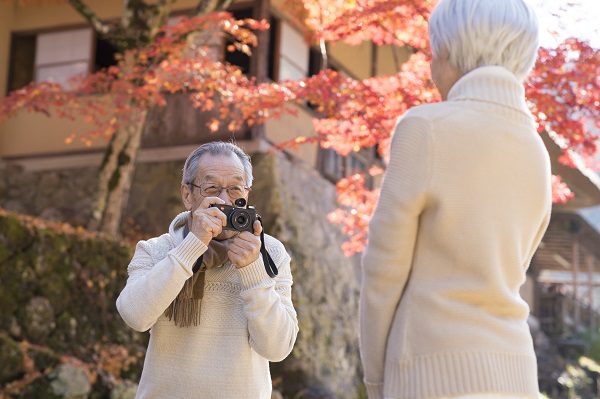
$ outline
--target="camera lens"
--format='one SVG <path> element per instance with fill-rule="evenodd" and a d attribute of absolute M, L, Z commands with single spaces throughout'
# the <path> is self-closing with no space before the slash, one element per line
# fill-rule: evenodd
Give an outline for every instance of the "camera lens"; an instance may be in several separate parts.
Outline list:
<path fill-rule="evenodd" d="M 231 225 L 237 230 L 246 230 L 248 227 L 250 223 L 250 216 L 248 212 L 244 210 L 237 210 L 232 213 L 231 218 Z"/>

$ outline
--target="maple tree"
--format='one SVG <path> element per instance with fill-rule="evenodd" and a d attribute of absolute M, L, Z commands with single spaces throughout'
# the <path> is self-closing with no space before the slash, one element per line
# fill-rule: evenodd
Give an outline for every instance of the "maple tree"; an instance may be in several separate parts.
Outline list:
<path fill-rule="evenodd" d="M 197 92 L 203 101 L 202 108 L 208 110 L 216 104 L 211 98 L 215 92 L 235 90 L 249 81 L 238 68 L 224 64 L 210 54 L 215 34 L 230 39 L 234 48 L 247 53 L 256 43 L 255 29 L 266 29 L 267 23 L 251 20 L 237 21 L 229 13 L 215 13 L 231 4 L 231 0 L 201 0 L 188 17 L 181 17 L 178 24 L 171 26 L 166 23 L 175 0 L 162 0 L 152 3 L 136 0 L 124 1 L 123 17 L 117 22 L 106 22 L 99 19 L 91 8 L 79 0 L 68 0 L 69 4 L 88 21 L 95 31 L 117 49 L 118 65 L 72 80 L 68 88 L 52 82 L 33 82 L 26 87 L 12 92 L 0 104 L 0 121 L 23 109 L 71 119 L 82 117 L 96 128 L 86 132 L 80 132 L 82 140 L 89 142 L 90 138 L 102 136 L 110 140 L 100 168 L 96 201 L 88 228 L 118 235 L 123 208 L 127 200 L 136 159 L 147 118 L 152 107 L 165 105 L 165 94 L 180 90 Z M 60 0 L 21 0 L 21 5 L 36 5 L 44 3 L 60 3 Z M 231 129 L 242 123 L 233 120 Z"/>
<path fill-rule="evenodd" d="M 363 40 L 371 40 L 377 44 L 390 44 L 409 47 L 413 53 L 397 75 L 370 78 L 362 82 L 345 81 L 345 87 L 359 88 L 360 92 L 336 93 L 336 106 L 319 108 L 327 117 L 314 121 L 318 136 L 309 141 L 319 141 L 323 147 L 331 147 L 342 154 L 376 143 L 385 159 L 393 126 L 398 116 L 412 106 L 440 99 L 433 88 L 429 72 L 430 55 L 426 22 L 434 6 L 434 1 L 403 1 L 365 0 L 348 1 L 337 7 L 321 0 L 303 1 L 304 7 L 294 9 L 304 19 L 309 39 L 315 41 L 344 41 L 350 44 L 356 44 Z M 554 48 L 540 48 L 536 65 L 525 83 L 526 95 L 539 132 L 550 132 L 562 142 L 563 154 L 558 161 L 576 168 L 575 157 L 587 166 L 593 166 L 597 150 L 598 131 L 600 131 L 600 52 L 583 39 L 569 38 Z M 368 228 L 368 223 L 378 197 L 378 190 L 367 190 L 364 175 L 353 175 L 340 181 L 337 186 L 340 208 L 329 215 L 329 220 L 342 225 L 342 231 L 350 237 L 343 245 L 344 252 L 349 256 L 364 249 Z M 559 176 L 553 176 L 553 202 L 565 203 L 574 195 Z M 380 174 L 382 170 L 372 169 L 370 175 Z"/>
<path fill-rule="evenodd" d="M 251 126 L 290 111 L 289 103 L 311 103 L 320 116 L 314 120 L 315 134 L 279 144 L 280 148 L 315 142 L 343 155 L 375 146 L 385 160 L 393 127 L 398 117 L 411 107 L 440 99 L 430 77 L 429 65 L 430 57 L 427 24 L 435 0 L 344 0 L 334 2 L 325 0 L 286 0 L 281 7 L 305 31 L 307 43 L 321 47 L 325 67 L 319 74 L 302 79 L 277 82 L 264 82 L 244 76 L 237 67 L 220 62 L 209 55 L 209 46 L 199 38 L 190 41 L 190 36 L 219 31 L 233 38 L 236 49 L 247 52 L 257 43 L 255 33 L 267 28 L 266 22 L 233 20 L 229 14 L 214 14 L 184 19 L 174 27 L 162 26 L 144 45 L 123 51 L 118 65 L 80 80 L 75 88 L 68 92 L 55 85 L 40 83 L 11 94 L 0 106 L 0 119 L 22 108 L 45 112 L 51 108 L 62 116 L 73 117 L 78 113 L 93 114 L 87 117 L 99 127 L 92 133 L 115 137 L 121 127 L 134 126 L 139 130 L 145 113 L 150 107 L 164 105 L 164 93 L 180 91 L 189 92 L 194 105 L 204 110 L 219 109 L 222 117 L 231 116 L 228 128 L 235 130 L 242 122 Z M 552 132 L 561 137 L 565 148 L 561 161 L 572 166 L 574 155 L 589 162 L 597 152 L 595 131 L 600 130 L 600 53 L 583 40 L 570 38 L 555 48 L 541 48 L 536 66 L 525 85 L 527 97 L 540 131 Z M 409 49 L 411 56 L 394 74 L 359 80 L 326 68 L 327 44 L 340 41 L 356 45 L 367 39 L 378 45 L 388 44 Z M 362 251 L 365 243 L 369 220 L 379 192 L 367 189 L 366 176 L 353 175 L 338 182 L 340 208 L 328 216 L 332 222 L 342 224 L 342 230 L 351 237 L 342 247 L 347 255 Z M 553 180 L 554 202 L 565 202 L 573 195 L 558 175 Z M 92 93 L 111 94 L 106 100 L 116 105 L 109 116 L 96 99 L 88 100 L 81 96 Z M 208 125 L 211 130 L 219 129 L 220 121 L 214 118 Z M 383 172 L 376 167 L 368 172 L 374 176 Z"/>
<path fill-rule="evenodd" d="M 386 158 L 392 131 L 397 118 L 412 106 L 440 99 L 431 80 L 429 66 L 431 56 L 429 48 L 427 22 L 435 2 L 426 0 L 419 1 L 403 0 L 391 1 L 379 0 L 347 1 L 334 3 L 321 0 L 306 0 L 300 2 L 288 0 L 286 4 L 303 24 L 309 43 L 321 43 L 341 41 L 354 45 L 368 39 L 377 44 L 389 44 L 409 48 L 412 54 L 408 61 L 402 65 L 398 73 L 390 76 L 378 76 L 359 81 L 332 71 L 325 71 L 319 75 L 298 81 L 281 82 L 270 89 L 284 93 L 286 101 L 307 100 L 315 105 L 321 116 L 313 121 L 317 135 L 298 138 L 291 142 L 279 144 L 281 148 L 312 142 L 316 142 L 343 155 L 376 145 L 381 155 Z M 597 152 L 596 142 L 600 128 L 600 52 L 585 41 L 577 38 L 569 38 L 555 48 L 540 48 L 537 62 L 525 85 L 527 98 L 540 133 L 545 131 L 559 137 L 564 149 L 560 161 L 575 168 L 575 157 L 590 167 Z M 357 174 L 341 180 L 337 185 L 339 208 L 328 216 L 331 222 L 340 224 L 343 232 L 350 238 L 342 246 L 347 256 L 363 250 L 366 242 L 368 223 L 378 197 L 378 190 L 368 190 L 364 175 Z M 565 203 L 574 195 L 559 176 L 553 176 L 553 202 Z M 368 172 L 372 175 L 380 174 L 381 170 L 374 168 Z M 261 87 L 261 93 L 268 93 L 269 88 Z M 249 92 L 244 98 L 253 98 Z"/>

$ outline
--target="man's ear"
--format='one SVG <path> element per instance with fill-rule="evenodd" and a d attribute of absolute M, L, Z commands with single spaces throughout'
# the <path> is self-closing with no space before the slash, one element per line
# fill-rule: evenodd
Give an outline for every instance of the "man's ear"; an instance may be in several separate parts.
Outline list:
<path fill-rule="evenodd" d="M 183 203 L 185 207 L 188 211 L 192 209 L 192 192 L 189 186 L 189 185 L 181 183 L 181 194 Z"/>
<path fill-rule="evenodd" d="M 450 52 L 446 49 L 442 49 L 435 55 L 439 60 L 449 61 L 450 57 Z"/>

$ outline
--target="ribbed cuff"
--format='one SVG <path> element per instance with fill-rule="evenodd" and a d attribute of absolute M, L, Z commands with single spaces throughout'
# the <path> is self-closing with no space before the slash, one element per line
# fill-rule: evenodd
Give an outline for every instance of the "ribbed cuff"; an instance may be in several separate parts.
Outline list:
<path fill-rule="evenodd" d="M 238 271 L 240 274 L 241 282 L 243 289 L 247 289 L 262 284 L 266 281 L 269 281 L 270 279 L 266 273 L 261 255 L 257 260 L 242 268 L 239 268 Z"/>
<path fill-rule="evenodd" d="M 188 270 L 191 275 L 192 269 L 195 263 L 200 256 L 207 250 L 207 246 L 193 234 L 188 234 L 180 244 L 176 247 L 170 251 L 171 255 L 175 256 Z"/>
<path fill-rule="evenodd" d="M 371 383 L 365 382 L 365 385 L 369 399 L 383 399 L 383 383 Z"/>

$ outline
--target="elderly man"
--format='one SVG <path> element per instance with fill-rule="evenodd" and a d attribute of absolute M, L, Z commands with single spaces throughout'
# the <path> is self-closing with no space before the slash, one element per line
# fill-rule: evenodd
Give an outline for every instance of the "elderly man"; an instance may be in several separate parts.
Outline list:
<path fill-rule="evenodd" d="M 177 215 L 170 225 L 169 232 L 146 241 L 140 241 L 128 268 L 129 278 L 117 301 L 117 308 L 128 325 L 139 331 L 150 330 L 151 334 L 140 383 L 136 398 L 190 398 L 267 399 L 271 397 L 270 361 L 281 361 L 291 352 L 298 332 L 297 318 L 291 299 L 292 276 L 290 270 L 290 258 L 281 242 L 263 233 L 260 220 L 251 220 L 247 229 L 241 226 L 231 229 L 232 220 L 225 215 L 233 208 L 222 207 L 239 205 L 246 200 L 252 184 L 252 168 L 249 156 L 233 143 L 213 142 L 198 147 L 186 160 L 181 186 L 182 200 L 187 211 Z M 243 212 L 242 219 L 252 214 Z"/>

